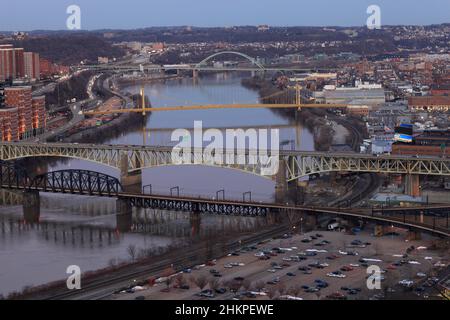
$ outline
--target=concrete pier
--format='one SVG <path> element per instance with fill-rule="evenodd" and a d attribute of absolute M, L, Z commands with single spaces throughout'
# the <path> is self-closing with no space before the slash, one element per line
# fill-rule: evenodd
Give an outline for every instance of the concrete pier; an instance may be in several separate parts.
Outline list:
<path fill-rule="evenodd" d="M 31 223 L 31 224 L 40 222 L 39 221 L 40 215 L 40 199 L 39 192 L 37 191 L 24 191 L 23 194 L 23 212 L 24 218 L 27 223 Z"/>
<path fill-rule="evenodd" d="M 116 202 L 116 223 L 117 229 L 121 232 L 127 232 L 131 230 L 132 224 L 132 208 L 131 204 L 127 201 L 123 199 L 118 199 Z"/>

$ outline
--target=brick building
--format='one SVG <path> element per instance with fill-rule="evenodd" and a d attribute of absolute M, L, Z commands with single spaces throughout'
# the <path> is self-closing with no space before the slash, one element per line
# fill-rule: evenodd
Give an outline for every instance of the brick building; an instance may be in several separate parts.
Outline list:
<path fill-rule="evenodd" d="M 13 79 L 20 78 L 24 77 L 25 72 L 24 57 L 24 48 L 15 48 L 9 44 L 0 45 L 0 81 L 4 81 L 9 79 Z"/>
<path fill-rule="evenodd" d="M 38 80 L 40 79 L 40 61 L 39 54 L 31 52 L 25 52 L 24 55 L 24 69 L 25 71 L 24 76 L 29 79 L 33 79 Z"/>
<path fill-rule="evenodd" d="M 428 96 L 408 97 L 408 105 L 410 109 L 414 111 L 419 110 L 432 111 L 430 110 L 446 111 L 450 110 L 450 96 L 443 95 L 441 96 Z"/>
<path fill-rule="evenodd" d="M 18 118 L 18 108 L 0 108 L 0 135 L 1 141 L 15 141 L 19 140 L 19 134 L 18 129 L 19 125 Z"/>

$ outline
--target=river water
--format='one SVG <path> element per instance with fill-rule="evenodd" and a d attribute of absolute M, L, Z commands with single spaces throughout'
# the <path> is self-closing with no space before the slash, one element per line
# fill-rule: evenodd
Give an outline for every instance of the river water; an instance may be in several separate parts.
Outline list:
<path fill-rule="evenodd" d="M 130 246 L 134 246 L 139 250 L 151 250 L 155 253 L 180 244 L 191 236 L 192 226 L 187 214 L 149 210 L 135 210 L 134 222 L 141 227 L 127 234 L 117 233 L 115 226 L 115 200 L 50 194 L 41 194 L 41 211 L 38 225 L 30 225 L 23 221 L 20 196 L 5 191 L 1 193 L 0 220 L 0 294 L 6 294 L 12 291 L 20 291 L 25 285 L 37 285 L 64 278 L 67 265 L 79 265 L 83 271 L 99 269 L 114 263 L 130 259 Z M 289 148 L 295 144 L 296 149 L 313 150 L 312 134 L 269 109 L 231 109 L 155 112 L 147 118 L 146 128 L 132 128 L 118 137 L 110 140 L 105 144 L 148 145 L 174 145 L 171 136 L 173 130 L 181 128 L 190 129 L 194 127 L 194 121 L 202 121 L 203 129 L 216 128 L 223 131 L 227 128 L 279 129 L 281 141 L 289 141 Z M 170 195 L 170 188 L 179 186 L 181 195 L 191 196 L 214 197 L 217 190 L 224 190 L 227 199 L 241 199 L 244 192 L 251 191 L 253 201 L 273 201 L 275 181 L 258 176 L 231 169 L 191 165 L 187 166 L 170 166 L 145 169 L 142 173 L 143 185 L 152 184 L 153 193 Z M 258 103 L 258 93 L 241 85 L 242 74 L 217 74 L 203 77 L 196 82 L 191 79 L 173 80 L 145 85 L 145 92 L 154 107 L 205 104 Z M 222 217 L 202 217 L 199 236 L 213 233 L 217 235 L 256 230 L 265 224 L 264 218 Z M 83 161 L 71 159 L 47 166 L 49 171 L 67 168 L 94 170 L 118 177 L 120 173 L 113 169 Z M 139 93 L 140 86 L 136 85 L 124 89 L 132 93 Z"/>

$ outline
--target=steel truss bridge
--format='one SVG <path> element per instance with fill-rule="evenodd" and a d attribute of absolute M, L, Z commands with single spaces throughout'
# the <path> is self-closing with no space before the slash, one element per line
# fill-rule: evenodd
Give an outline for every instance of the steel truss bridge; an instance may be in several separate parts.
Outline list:
<path fill-rule="evenodd" d="M 305 176 L 329 172 L 364 172 L 406 174 L 417 175 L 431 175 L 450 176 L 450 158 L 429 157 L 389 156 L 376 156 L 353 153 L 341 153 L 290 151 L 281 150 L 275 154 L 268 154 L 266 158 L 258 156 L 257 151 L 247 150 L 225 150 L 220 156 L 220 163 L 206 156 L 203 149 L 179 150 L 178 156 L 185 161 L 175 163 L 171 153 L 175 150 L 171 147 L 136 146 L 114 145 L 98 145 L 59 143 L 0 143 L 0 160 L 6 161 L 32 157 L 57 157 L 74 158 L 102 164 L 120 170 L 124 174 L 141 170 L 147 168 L 166 165 L 195 164 L 231 168 L 263 176 L 273 176 L 267 168 L 274 164 L 278 163 L 280 168 L 279 172 L 286 181 L 293 181 Z"/>
<path fill-rule="evenodd" d="M 334 208 L 319 208 L 283 205 L 270 203 L 264 203 L 244 202 L 168 196 L 136 194 L 122 192 L 122 188 L 118 179 L 101 173 L 83 170 L 67 170 L 51 172 L 31 178 L 26 174 L 24 170 L 13 163 L 0 161 L 0 188 L 22 190 L 26 192 L 43 192 L 62 193 L 82 195 L 115 197 L 124 200 L 132 206 L 142 208 L 160 209 L 164 210 L 235 216 L 265 216 L 270 213 L 297 213 L 313 215 L 323 214 L 370 221 L 382 224 L 394 225 L 411 229 L 429 232 L 446 237 L 450 236 L 448 220 L 449 207 L 427 208 L 371 210 L 370 212 L 345 209 L 341 210 Z M 418 221 L 417 212 L 428 217 L 433 215 L 432 221 Z M 442 222 L 446 218 L 446 225 Z"/>

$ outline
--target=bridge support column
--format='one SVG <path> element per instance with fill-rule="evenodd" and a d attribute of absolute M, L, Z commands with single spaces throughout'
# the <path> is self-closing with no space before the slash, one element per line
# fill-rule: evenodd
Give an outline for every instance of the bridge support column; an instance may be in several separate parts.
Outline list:
<path fill-rule="evenodd" d="M 201 213 L 198 211 L 193 211 L 190 216 L 191 235 L 192 237 L 196 237 L 200 235 L 201 221 Z"/>
<path fill-rule="evenodd" d="M 275 187 L 275 200 L 278 204 L 279 203 L 285 204 L 286 200 L 286 195 L 288 187 L 286 171 L 287 170 L 285 161 L 280 161 L 279 165 L 279 169 L 278 172 L 275 177 L 276 184 Z"/>
<path fill-rule="evenodd" d="M 24 191 L 23 194 L 23 212 L 24 218 L 26 222 L 31 224 L 38 223 L 40 218 L 40 199 L 39 192 L 37 191 Z"/>
<path fill-rule="evenodd" d="M 130 173 L 128 170 L 128 155 L 124 153 L 121 157 L 121 178 L 120 178 L 123 189 L 124 192 L 129 193 L 138 193 L 138 194 L 142 193 L 142 171 L 140 170 Z"/>
<path fill-rule="evenodd" d="M 406 240 L 410 241 L 417 240 L 421 240 L 421 232 L 414 231 L 412 230 L 408 230 L 408 232 L 406 234 Z"/>
<path fill-rule="evenodd" d="M 198 79 L 199 71 L 197 69 L 193 69 L 192 72 L 193 72 L 192 75 L 193 79 L 196 80 Z"/>
<path fill-rule="evenodd" d="M 117 229 L 121 232 L 127 232 L 131 230 L 132 224 L 132 208 L 131 204 L 127 201 L 119 198 L 116 202 L 116 225 Z"/>
<path fill-rule="evenodd" d="M 409 174 L 405 176 L 405 194 L 409 195 L 413 197 L 418 197 L 421 195 L 420 188 L 420 182 L 419 175 L 417 175 Z"/>
<path fill-rule="evenodd" d="M 379 237 L 383 236 L 385 233 L 389 232 L 389 227 L 385 225 L 375 225 L 374 230 L 374 236 Z"/>

